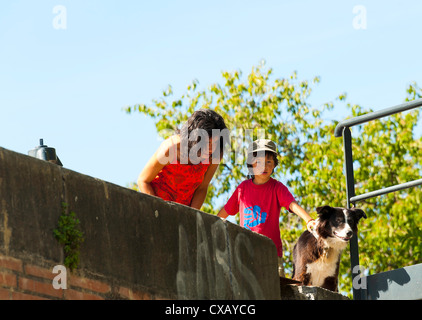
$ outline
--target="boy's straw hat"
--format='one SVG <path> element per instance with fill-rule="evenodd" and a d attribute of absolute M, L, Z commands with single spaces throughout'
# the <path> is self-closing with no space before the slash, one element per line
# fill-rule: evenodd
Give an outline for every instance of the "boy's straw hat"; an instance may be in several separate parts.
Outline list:
<path fill-rule="evenodd" d="M 250 153 L 262 151 L 268 151 L 278 154 L 276 144 L 272 141 L 268 139 L 257 139 L 251 143 L 248 149 L 248 154 Z"/>

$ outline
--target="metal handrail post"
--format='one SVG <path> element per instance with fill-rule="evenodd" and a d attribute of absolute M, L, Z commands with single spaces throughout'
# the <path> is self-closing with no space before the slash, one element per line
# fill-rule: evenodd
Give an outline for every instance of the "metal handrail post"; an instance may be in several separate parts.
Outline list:
<path fill-rule="evenodd" d="M 345 120 L 339 123 L 334 130 L 335 137 L 343 136 L 345 168 L 346 182 L 347 208 L 351 209 L 351 204 L 369 198 L 375 197 L 384 194 L 401 190 L 407 188 L 414 187 L 422 184 L 422 179 L 412 181 L 359 195 L 355 196 L 355 186 L 353 166 L 352 141 L 350 127 L 398 113 L 419 107 L 422 107 L 422 98 L 389 108 Z M 353 284 L 353 272 L 356 266 L 359 266 L 358 236 L 355 234 L 350 243 L 350 252 L 352 276 L 352 286 Z M 360 300 L 367 299 L 367 289 L 353 287 L 353 296 L 355 300 Z"/>
<path fill-rule="evenodd" d="M 353 164 L 352 143 L 351 132 L 349 127 L 345 127 L 343 131 L 344 156 L 345 164 L 346 183 L 347 205 L 348 210 L 352 207 L 351 204 L 350 199 L 355 196 L 355 186 Z M 353 283 L 353 270 L 356 270 L 354 266 L 359 266 L 359 256 L 358 239 L 358 235 L 355 233 L 350 242 L 350 257 L 351 263 L 352 285 Z M 353 296 L 354 300 L 362 300 L 362 289 L 353 287 Z"/>

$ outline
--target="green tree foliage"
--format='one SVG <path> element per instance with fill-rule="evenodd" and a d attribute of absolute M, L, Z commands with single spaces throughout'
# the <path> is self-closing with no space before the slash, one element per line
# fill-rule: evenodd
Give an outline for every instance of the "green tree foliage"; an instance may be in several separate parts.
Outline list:
<path fill-rule="evenodd" d="M 164 138 L 173 134 L 175 129 L 185 121 L 192 112 L 200 108 L 211 108 L 222 115 L 231 133 L 231 148 L 225 155 L 217 173 L 212 182 L 202 210 L 216 214 L 222 205 L 217 203 L 226 201 L 238 184 L 246 178 L 247 171 L 244 161 L 248 144 L 254 139 L 266 137 L 276 142 L 281 153 L 280 162 L 273 176 L 288 186 L 298 201 L 312 216 L 316 216 L 316 207 L 324 205 L 346 206 L 346 197 L 342 139 L 333 137 L 334 128 L 343 119 L 329 120 L 336 105 L 345 104 L 346 95 L 342 93 L 327 103 L 313 107 L 309 101 L 313 89 L 320 81 L 318 76 L 310 81 L 298 80 L 296 72 L 285 78 L 272 79 L 273 70 L 260 63 L 243 79 L 241 71 L 222 72 L 223 82 L 214 84 L 205 89 L 200 89 L 198 81 L 193 81 L 181 97 L 174 99 L 171 85 L 164 91 L 162 97 L 149 104 L 141 104 L 125 108 L 128 113 L 139 112 L 154 118 L 158 134 Z M 367 200 L 356 205 L 366 212 L 368 219 L 361 221 L 359 236 L 361 266 L 372 274 L 422 262 L 421 244 L 422 240 L 422 190 L 418 187 Z M 422 171 L 422 138 L 415 138 L 415 129 L 419 119 L 419 108 L 410 112 L 399 114 L 352 128 L 356 193 L 359 194 L 420 178 Z M 283 242 L 287 275 L 292 269 L 291 253 L 294 243 L 305 228 L 303 222 L 296 216 L 285 211 L 281 213 L 280 226 Z M 348 252 L 343 254 L 340 272 L 340 291 L 350 293 L 352 282 Z M 422 98 L 422 91 L 415 82 L 408 86 L 406 101 Z M 346 104 L 344 109 L 348 110 L 350 118 L 370 112 L 357 105 Z"/>

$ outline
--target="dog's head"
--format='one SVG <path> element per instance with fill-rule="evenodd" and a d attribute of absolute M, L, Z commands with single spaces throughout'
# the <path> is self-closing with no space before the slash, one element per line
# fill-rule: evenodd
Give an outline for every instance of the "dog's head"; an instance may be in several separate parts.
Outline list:
<path fill-rule="evenodd" d="M 357 225 L 359 221 L 362 217 L 366 219 L 366 215 L 363 210 L 355 208 L 349 209 L 334 207 L 326 206 L 317 208 L 318 217 L 318 221 L 316 229 L 316 232 L 323 238 L 333 237 L 345 242 L 349 241 L 352 238 L 353 234 L 357 232 Z"/>

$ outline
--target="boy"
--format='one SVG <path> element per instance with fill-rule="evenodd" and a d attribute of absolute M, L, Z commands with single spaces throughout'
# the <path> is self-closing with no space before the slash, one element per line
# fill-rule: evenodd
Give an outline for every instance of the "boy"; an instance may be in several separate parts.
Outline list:
<path fill-rule="evenodd" d="M 248 150 L 247 166 L 252 178 L 244 181 L 238 186 L 226 204 L 217 215 L 224 219 L 230 215 L 234 215 L 240 212 L 240 225 L 246 228 L 271 238 L 276 246 L 279 259 L 279 272 L 280 276 L 284 277 L 284 269 L 282 263 L 282 244 L 280 236 L 279 221 L 280 210 L 283 207 L 296 214 L 306 222 L 309 231 L 315 226 L 315 222 L 309 215 L 296 201 L 285 185 L 271 177 L 275 167 L 278 165 L 278 158 L 277 147 L 273 141 L 266 139 L 258 139 L 252 143 Z"/>

